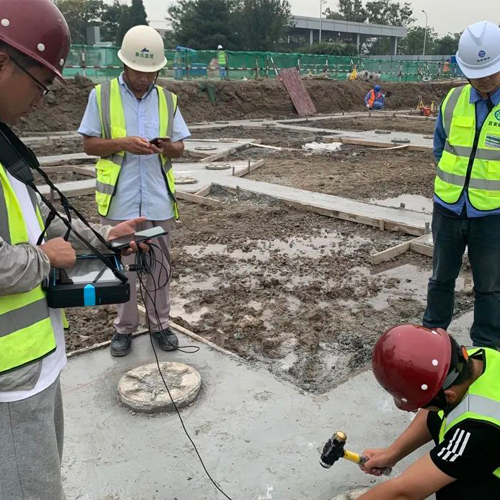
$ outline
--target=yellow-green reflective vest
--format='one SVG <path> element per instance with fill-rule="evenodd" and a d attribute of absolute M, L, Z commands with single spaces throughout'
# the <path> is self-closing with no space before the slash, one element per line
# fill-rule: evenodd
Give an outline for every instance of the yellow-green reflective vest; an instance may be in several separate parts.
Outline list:
<path fill-rule="evenodd" d="M 227 58 L 226 51 L 221 51 L 221 50 L 217 52 L 217 57 L 218 63 L 222 68 L 222 66 L 225 67 L 227 63 Z"/>
<path fill-rule="evenodd" d="M 108 139 L 118 139 L 127 137 L 126 120 L 122 102 L 119 79 L 115 79 L 96 87 L 96 94 L 101 123 L 102 137 Z M 99 215 L 107 216 L 117 186 L 120 173 L 126 153 L 122 151 L 108 158 L 101 158 L 96 165 L 97 178 L 96 183 L 96 199 Z M 177 107 L 177 96 L 159 86 L 155 86 L 158 93 L 159 111 L 159 128 L 158 137 L 172 137 L 174 117 Z M 173 200 L 175 218 L 179 219 L 179 210 L 175 194 L 176 190 L 171 160 L 163 155 L 159 155 L 160 166 L 164 172 L 167 189 Z"/>
<path fill-rule="evenodd" d="M 56 342 L 45 294 L 40 284 L 28 292 L 0 296 L 0 374 L 17 369 L 48 356 L 56 350 Z M 0 236 L 10 245 L 29 243 L 28 231 L 19 202 L 3 166 L 0 164 Z M 30 194 L 41 229 L 43 224 L 34 192 L 29 189 Z"/>
<path fill-rule="evenodd" d="M 500 105 L 493 108 L 486 119 L 480 131 L 476 131 L 476 113 L 475 104 L 470 103 L 472 85 L 451 90 L 442 105 L 441 112 L 444 129 L 447 137 L 442 157 L 438 165 L 437 175 L 435 181 L 435 194 L 446 203 L 453 204 L 458 201 L 464 189 L 467 189 L 468 198 L 475 209 L 485 211 L 500 209 Z"/>
<path fill-rule="evenodd" d="M 439 443 L 443 442 L 446 435 L 454 426 L 465 420 L 470 420 L 490 423 L 500 429 L 500 352 L 490 348 L 476 349 L 468 349 L 469 356 L 475 354 L 482 350 L 484 351 L 485 367 L 485 371 L 469 388 L 468 392 L 462 400 L 446 417 L 443 421 L 441 426 L 439 438 Z M 500 467 L 494 471 L 494 475 L 500 478 Z"/>

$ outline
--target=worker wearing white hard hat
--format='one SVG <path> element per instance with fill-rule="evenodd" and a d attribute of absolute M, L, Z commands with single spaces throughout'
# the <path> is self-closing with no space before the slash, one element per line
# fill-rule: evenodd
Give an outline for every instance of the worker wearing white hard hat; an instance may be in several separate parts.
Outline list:
<path fill-rule="evenodd" d="M 471 337 L 475 346 L 494 347 L 500 345 L 500 123 L 500 28 L 494 23 L 483 21 L 469 26 L 462 34 L 456 59 L 469 84 L 451 90 L 441 105 L 434 136 L 434 153 L 438 163 L 434 195 L 434 211 L 432 225 L 434 244 L 433 274 L 429 282 L 427 306 L 423 322 L 426 327 L 447 329 L 453 316 L 455 281 L 459 274 L 466 247 L 473 274 L 475 298 L 474 321 L 471 330 Z"/>
<path fill-rule="evenodd" d="M 220 78 L 223 80 L 227 79 L 227 53 L 223 48 L 223 46 L 219 44 L 218 46 L 217 57 L 217 61 L 219 66 Z"/>
<path fill-rule="evenodd" d="M 182 156 L 184 152 L 184 141 L 190 134 L 179 109 L 177 96 L 156 83 L 160 72 L 167 64 L 163 40 L 158 32 L 148 26 L 135 26 L 126 33 L 118 56 L 124 65 L 124 71 L 119 77 L 96 87 L 91 93 L 86 111 L 79 130 L 83 137 L 84 150 L 88 154 L 102 157 L 97 166 L 96 203 L 101 220 L 111 224 L 127 219 L 129 214 L 147 217 L 141 230 L 160 225 L 169 233 L 155 240 L 165 255 L 169 256 L 171 236 L 175 221 L 179 216 L 175 192 L 175 183 L 171 160 Z M 139 327 L 135 273 L 129 273 L 129 279 L 132 284 L 130 302 L 118 306 L 118 314 L 114 324 L 115 331 L 111 343 L 111 354 L 118 357 L 127 355 L 131 349 L 132 335 Z M 147 301 L 148 316 L 153 336 L 157 341 L 160 348 L 167 351 L 177 349 L 178 339 L 169 327 L 170 300 L 168 284 L 156 293 L 155 305 Z M 158 265 L 146 285 L 150 290 L 163 281 L 160 277 L 162 266 Z"/>

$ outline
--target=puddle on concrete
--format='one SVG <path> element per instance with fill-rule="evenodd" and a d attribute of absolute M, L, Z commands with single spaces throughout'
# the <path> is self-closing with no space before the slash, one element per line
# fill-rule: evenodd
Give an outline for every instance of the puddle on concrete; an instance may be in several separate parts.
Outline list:
<path fill-rule="evenodd" d="M 405 209 L 408 210 L 419 212 L 427 214 L 432 214 L 433 208 L 433 201 L 426 197 L 419 195 L 404 194 L 397 197 L 380 200 L 374 199 L 369 200 L 370 203 L 383 206 L 400 208 L 401 203 L 405 204 Z"/>
<path fill-rule="evenodd" d="M 375 275 L 388 279 L 392 278 L 399 279 L 400 283 L 394 288 L 383 290 L 374 297 L 368 300 L 368 304 L 372 305 L 374 309 L 380 311 L 390 306 L 390 301 L 405 300 L 414 300 L 425 306 L 427 297 L 427 286 L 431 271 L 409 264 L 404 265 Z M 465 277 L 459 277 L 456 282 L 456 291 L 462 291 L 471 287 L 471 281 Z"/>
<path fill-rule="evenodd" d="M 249 260 L 256 259 L 263 262 L 269 260 L 272 252 L 279 252 L 293 258 L 308 258 L 315 259 L 323 256 L 341 252 L 346 255 L 352 255 L 363 246 L 371 243 L 371 239 L 356 235 L 344 235 L 338 232 L 322 231 L 319 235 L 305 238 L 299 237 L 292 237 L 286 240 L 266 240 L 248 241 L 255 248 L 249 249 L 239 249 L 229 250 L 228 245 L 222 244 L 194 245 L 186 246 L 182 249 L 191 256 L 201 258 L 211 255 L 227 256 L 236 260 Z"/>

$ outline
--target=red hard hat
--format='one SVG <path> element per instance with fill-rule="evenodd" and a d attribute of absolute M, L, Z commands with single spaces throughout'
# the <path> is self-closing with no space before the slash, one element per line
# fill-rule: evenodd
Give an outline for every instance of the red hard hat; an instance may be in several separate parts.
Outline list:
<path fill-rule="evenodd" d="M 443 386 L 451 365 L 452 349 L 450 337 L 447 332 L 441 329 L 428 329 L 420 326 L 408 325 L 400 325 L 389 330 L 381 336 L 374 347 L 372 363 L 373 372 L 380 385 L 393 396 L 396 404 L 402 410 L 413 411 L 423 407 L 435 398 Z"/>
<path fill-rule="evenodd" d="M 70 33 L 65 18 L 51 0 L 0 0 L 0 40 L 40 63 L 51 71 L 63 81 L 62 71 L 70 49 Z"/>

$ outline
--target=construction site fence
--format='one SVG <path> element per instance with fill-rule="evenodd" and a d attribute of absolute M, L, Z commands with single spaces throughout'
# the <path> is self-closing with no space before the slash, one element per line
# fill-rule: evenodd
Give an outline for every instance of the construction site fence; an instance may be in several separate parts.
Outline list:
<path fill-rule="evenodd" d="M 463 76 L 457 65 L 444 62 L 395 60 L 293 53 L 253 52 L 226 51 L 226 67 L 220 67 L 217 61 L 217 51 L 166 50 L 167 65 L 159 75 L 163 78 L 182 80 L 221 79 L 236 80 L 269 79 L 276 78 L 280 70 L 295 67 L 302 76 L 314 76 L 340 80 L 348 79 L 355 68 L 362 78 L 367 75 L 360 72 L 376 73 L 381 80 L 392 82 L 418 82 L 459 78 Z M 71 78 L 77 75 L 82 75 L 96 81 L 103 81 L 118 76 L 124 66 L 117 56 L 118 48 L 114 47 L 72 45 L 64 73 L 65 77 Z"/>

